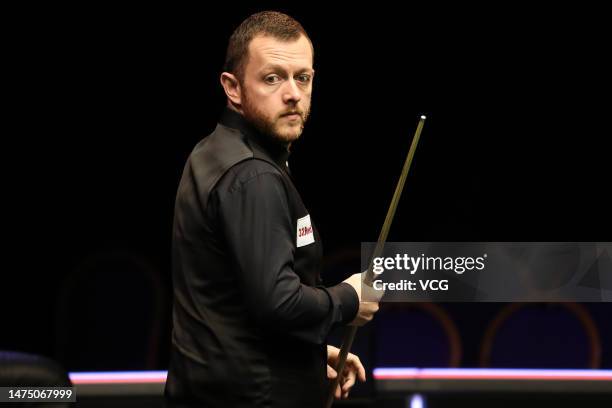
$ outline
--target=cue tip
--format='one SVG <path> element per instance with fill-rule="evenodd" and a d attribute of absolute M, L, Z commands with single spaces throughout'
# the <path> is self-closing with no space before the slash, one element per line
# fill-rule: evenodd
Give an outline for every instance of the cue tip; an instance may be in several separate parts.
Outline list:
<path fill-rule="evenodd" d="M 427 119 L 426 118 L 426 116 L 425 115 L 421 115 L 420 119 L 421 118 L 423 120 Z"/>

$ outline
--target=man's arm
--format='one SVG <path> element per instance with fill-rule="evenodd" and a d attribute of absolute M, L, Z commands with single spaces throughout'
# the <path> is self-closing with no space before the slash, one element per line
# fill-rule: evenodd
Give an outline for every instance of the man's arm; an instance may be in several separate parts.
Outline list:
<path fill-rule="evenodd" d="M 219 215 L 231 255 L 234 260 L 245 302 L 254 319 L 263 324 L 313 343 L 322 344 L 333 325 L 350 323 L 359 309 L 359 297 L 353 288 L 345 282 L 330 288 L 312 287 L 301 283 L 299 276 L 294 272 L 294 243 L 295 227 L 291 218 L 285 190 L 280 174 L 268 164 L 257 164 L 248 174 L 219 196 Z"/>

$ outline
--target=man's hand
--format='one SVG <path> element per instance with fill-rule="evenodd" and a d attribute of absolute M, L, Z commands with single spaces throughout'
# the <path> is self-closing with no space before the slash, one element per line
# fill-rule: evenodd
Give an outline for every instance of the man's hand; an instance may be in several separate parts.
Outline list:
<path fill-rule="evenodd" d="M 364 274 L 354 274 L 344 281 L 354 288 L 359 298 L 359 309 L 355 318 L 349 325 L 358 326 L 362 326 L 372 320 L 374 315 L 379 310 L 379 305 L 378 300 L 384 295 L 384 291 L 375 291 L 372 287 L 365 285 L 362 281 Z M 361 301 L 365 291 L 367 301 Z M 368 301 L 373 299 L 378 301 Z"/>
<path fill-rule="evenodd" d="M 355 383 L 357 378 L 362 382 L 366 382 L 366 375 L 365 370 L 360 360 L 356 355 L 349 353 L 344 367 L 344 372 L 342 378 L 343 383 L 338 385 L 335 391 L 335 399 L 344 399 L 348 398 L 349 392 Z M 336 378 L 337 374 L 333 367 L 337 366 L 338 358 L 340 350 L 334 346 L 328 345 L 327 348 L 327 375 L 328 379 L 332 380 Z"/>

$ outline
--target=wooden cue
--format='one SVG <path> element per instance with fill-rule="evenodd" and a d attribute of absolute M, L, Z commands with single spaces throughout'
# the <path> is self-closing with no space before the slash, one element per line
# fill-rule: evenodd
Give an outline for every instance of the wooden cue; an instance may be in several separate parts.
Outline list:
<path fill-rule="evenodd" d="M 407 156 L 398 182 L 393 196 L 373 254 L 370 260 L 368 269 L 362 282 L 368 286 L 372 286 L 373 275 L 372 270 L 372 265 L 373 259 L 381 255 L 395 214 L 414 155 L 424 124 L 426 117 L 422 115 L 419 121 Z M 358 328 L 357 326 L 349 326 L 344 333 L 343 340 L 339 355 L 338 363 L 335 369 L 337 373 L 336 377 L 332 382 L 327 398 L 326 408 L 330 408 L 333 404 L 335 391 L 338 384 L 342 384 L 342 376 L 347 357 L 350 350 Z"/>

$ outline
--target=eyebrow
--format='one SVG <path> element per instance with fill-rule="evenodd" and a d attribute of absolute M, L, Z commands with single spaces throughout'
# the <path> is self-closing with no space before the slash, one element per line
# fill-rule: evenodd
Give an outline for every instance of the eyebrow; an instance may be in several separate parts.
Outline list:
<path fill-rule="evenodd" d="M 261 68 L 260 72 L 269 71 L 285 71 L 285 69 L 283 66 L 276 64 L 266 64 L 265 66 Z M 315 69 L 309 68 L 302 68 L 297 71 L 298 72 L 302 73 L 304 72 L 313 73 Z"/>

